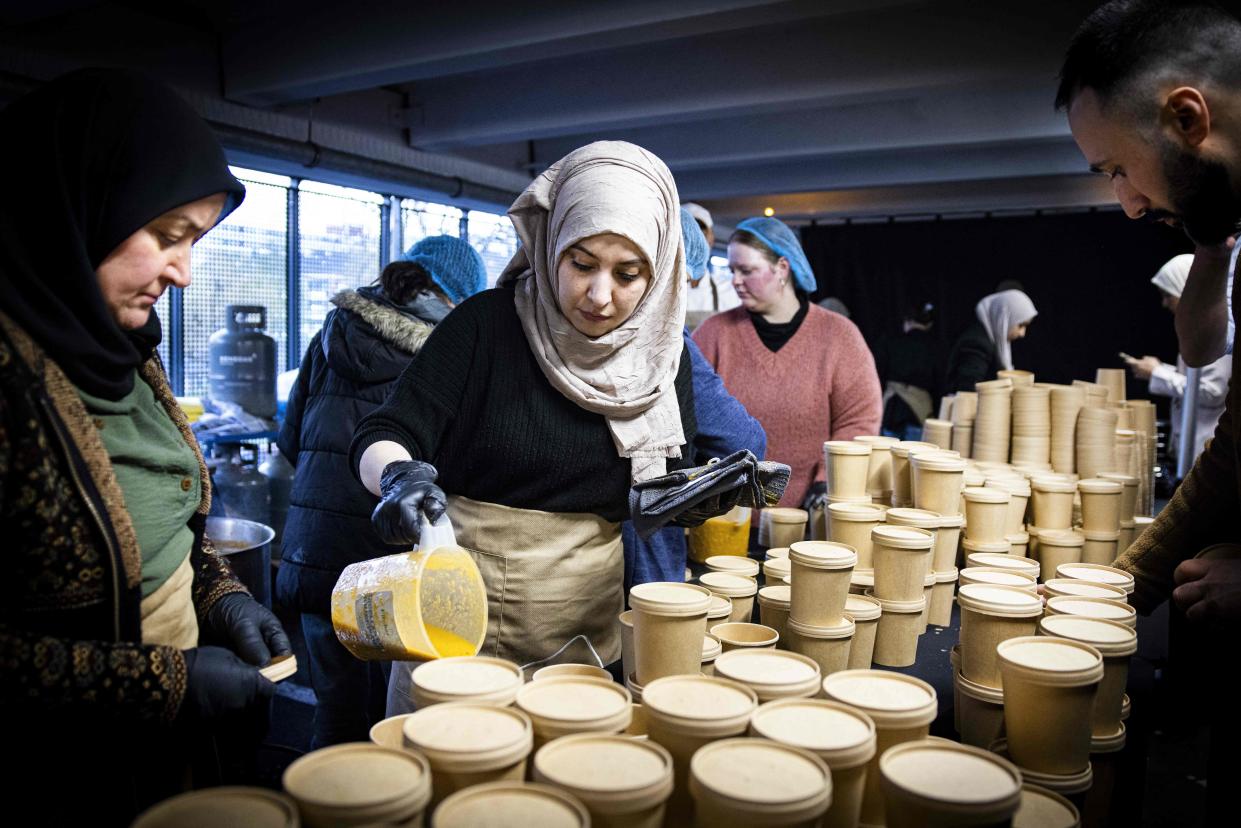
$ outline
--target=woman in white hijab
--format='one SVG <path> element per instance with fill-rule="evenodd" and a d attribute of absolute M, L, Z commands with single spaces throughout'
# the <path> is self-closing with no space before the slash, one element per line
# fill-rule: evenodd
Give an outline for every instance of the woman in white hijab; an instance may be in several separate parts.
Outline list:
<path fill-rule="evenodd" d="M 986 297 L 978 302 L 975 309 L 975 320 L 958 339 L 950 353 L 946 388 L 948 392 L 973 391 L 976 383 L 994 379 L 998 370 L 1013 369 L 1011 342 L 1024 337 L 1031 322 L 1037 314 L 1034 304 L 1026 294 L 1019 290 L 1004 290 Z"/>
<path fill-rule="evenodd" d="M 483 653 L 523 663 L 547 658 L 576 634 L 585 634 L 606 664 L 620 656 L 617 614 L 623 609 L 623 559 L 619 525 L 626 517 L 630 486 L 690 463 L 681 454 L 695 432 L 689 358 L 682 358 L 686 283 L 678 194 L 664 162 L 637 146 L 620 142 L 599 142 L 571 153 L 534 180 L 509 211 L 522 244 L 497 286 L 462 303 L 438 327 L 394 387 L 387 402 L 359 424 L 351 448 L 351 463 L 365 486 L 381 498 L 372 519 L 382 538 L 408 546 L 417 541 L 420 521 L 449 513 L 460 545 L 473 551 L 489 590 L 489 627 Z"/>
<path fill-rule="evenodd" d="M 1171 450 L 1174 455 L 1179 444 L 1182 416 L 1181 410 L 1187 383 L 1186 365 L 1179 355 L 1175 365 L 1163 363 L 1156 357 L 1147 355 L 1140 359 L 1126 358 L 1133 377 L 1149 382 L 1150 394 L 1171 397 Z M 1198 376 L 1199 391 L 1195 430 L 1194 459 L 1202 453 L 1206 442 L 1214 433 L 1216 425 L 1224 410 L 1231 373 L 1231 355 L 1226 355 L 1200 369 Z M 1163 308 L 1174 314 L 1185 286 L 1194 256 L 1190 254 L 1182 254 L 1168 261 L 1150 281 L 1161 291 Z"/>

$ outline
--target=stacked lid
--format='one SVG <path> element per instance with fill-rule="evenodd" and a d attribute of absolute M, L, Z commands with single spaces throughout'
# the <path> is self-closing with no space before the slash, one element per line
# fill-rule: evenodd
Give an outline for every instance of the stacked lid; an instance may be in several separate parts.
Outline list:
<path fill-rule="evenodd" d="M 1013 387 L 1010 379 L 1004 378 L 975 384 L 978 395 L 978 409 L 974 428 L 972 456 L 977 460 L 1005 463 L 1009 460 L 1010 441 L 1012 422 L 1012 401 Z"/>
<path fill-rule="evenodd" d="M 1012 462 L 1037 465 L 1045 465 L 1049 463 L 1051 447 L 1051 423 L 1050 390 L 1044 387 L 1032 386 L 1019 386 L 1014 389 L 1012 404 Z"/>
<path fill-rule="evenodd" d="M 923 442 L 930 443 L 942 449 L 950 449 L 952 440 L 952 422 L 948 420 L 936 419 L 931 418 L 924 421 L 923 426 Z"/>
<path fill-rule="evenodd" d="M 1085 389 L 1074 386 L 1058 385 L 1050 388 L 1051 444 L 1050 458 L 1053 469 L 1060 473 L 1074 473 L 1076 466 L 1075 456 L 1076 450 L 1076 427 L 1079 411 L 1085 405 L 1086 397 Z"/>
<path fill-rule="evenodd" d="M 1082 478 L 1094 478 L 1101 472 L 1113 470 L 1115 466 L 1116 425 L 1118 416 L 1115 410 L 1099 406 L 1086 406 L 1081 409 L 1078 416 L 1076 442 L 1076 472 Z"/>

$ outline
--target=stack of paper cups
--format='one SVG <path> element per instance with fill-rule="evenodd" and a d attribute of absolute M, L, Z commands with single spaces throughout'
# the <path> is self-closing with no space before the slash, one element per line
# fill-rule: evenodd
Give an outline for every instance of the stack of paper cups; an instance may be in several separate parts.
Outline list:
<path fill-rule="evenodd" d="M 873 502 L 886 504 L 890 503 L 894 487 L 891 447 L 899 442 L 896 438 L 883 436 L 860 436 L 854 438 L 855 442 L 863 443 L 871 447 L 867 476 L 867 494 L 871 496 Z"/>
<path fill-rule="evenodd" d="M 953 420 L 951 446 L 952 450 L 959 452 L 963 458 L 971 458 L 974 425 L 977 408 L 977 393 L 964 391 L 958 393 L 953 408 Z"/>
<path fill-rule="evenodd" d="M 1108 389 L 1104 386 L 1097 383 L 1083 380 L 1073 380 L 1073 386 L 1082 388 L 1086 396 L 1085 405 L 1092 406 L 1105 407 L 1108 401 Z"/>
<path fill-rule="evenodd" d="M 1115 466 L 1116 427 L 1117 415 L 1115 411 L 1101 407 L 1085 406 L 1079 414 L 1077 432 L 1077 474 L 1083 478 L 1093 478 L 1100 472 L 1113 470 Z"/>
<path fill-rule="evenodd" d="M 1012 411 L 1012 384 L 1009 378 L 977 383 L 978 407 L 974 429 L 972 455 L 975 460 L 1006 463 L 1009 459 Z"/>
<path fill-rule="evenodd" d="M 1035 376 L 1032 372 L 1018 369 L 1002 369 L 997 372 L 997 378 L 1010 380 L 1014 388 L 1020 386 L 1034 386 Z"/>
<path fill-rule="evenodd" d="M 1050 459 L 1053 469 L 1060 473 L 1071 473 L 1075 472 L 1076 428 L 1078 413 L 1085 403 L 1086 395 L 1085 389 L 1077 386 L 1055 386 L 1050 389 L 1051 445 Z"/>
<path fill-rule="evenodd" d="M 1051 429 L 1050 392 L 1048 388 L 1033 386 L 1021 386 L 1014 389 L 1012 401 L 1012 462 L 1044 466 L 1049 463 L 1051 448 Z"/>
<path fill-rule="evenodd" d="M 952 422 L 948 420 L 936 419 L 927 419 L 923 424 L 923 441 L 930 443 L 944 449 L 951 449 L 952 435 Z"/>
<path fill-rule="evenodd" d="M 1099 368 L 1096 373 L 1096 384 L 1103 386 L 1107 391 L 1109 401 L 1115 403 L 1126 401 L 1126 371 L 1122 368 Z"/>

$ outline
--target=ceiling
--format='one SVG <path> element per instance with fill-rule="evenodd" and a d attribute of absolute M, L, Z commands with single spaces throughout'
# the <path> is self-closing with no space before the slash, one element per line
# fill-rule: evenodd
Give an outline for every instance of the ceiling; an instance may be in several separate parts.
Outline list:
<path fill-rule="evenodd" d="M 1096 0 L 1049 0 L 1037 4 L 939 0 L 561 0 L 557 2 L 370 2 L 189 0 L 175 7 L 155 2 L 93 3 L 76 0 L 44 0 L 38 8 L 0 17 L 25 59 L 0 69 L 41 74 L 68 63 L 116 60 L 144 65 L 171 80 L 262 116 L 296 118 L 357 129 L 376 141 L 469 162 L 506 183 L 531 175 L 585 142 L 605 138 L 636 141 L 662 157 L 674 172 L 683 198 L 704 202 L 725 225 L 770 207 L 789 220 L 1106 205 L 1113 201 L 1107 183 L 1090 176 L 1053 101 L 1059 59 L 1071 34 Z"/>

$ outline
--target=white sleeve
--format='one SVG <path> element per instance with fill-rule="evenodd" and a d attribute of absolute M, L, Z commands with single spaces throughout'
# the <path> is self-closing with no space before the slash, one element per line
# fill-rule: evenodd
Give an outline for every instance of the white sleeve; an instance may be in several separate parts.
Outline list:
<path fill-rule="evenodd" d="M 1234 247 L 1230 264 L 1226 290 L 1226 298 L 1228 310 L 1225 355 L 1232 355 L 1234 348 L 1236 326 L 1232 311 L 1233 283 L 1235 271 L 1238 259 L 1238 254 L 1241 250 L 1241 240 Z"/>
<path fill-rule="evenodd" d="M 1177 398 L 1183 397 L 1187 380 L 1186 375 L 1178 371 L 1175 366 L 1162 362 L 1152 373 L 1149 382 L 1149 391 L 1152 395 L 1156 395 Z"/>

